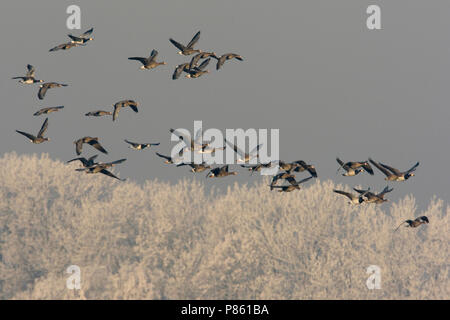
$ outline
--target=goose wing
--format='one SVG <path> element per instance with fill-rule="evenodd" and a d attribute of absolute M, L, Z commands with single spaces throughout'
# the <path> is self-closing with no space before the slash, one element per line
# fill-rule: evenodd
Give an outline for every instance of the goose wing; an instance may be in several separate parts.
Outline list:
<path fill-rule="evenodd" d="M 183 51 L 187 48 L 185 46 L 176 41 L 171 38 L 168 40 L 176 47 L 181 51 Z"/>
<path fill-rule="evenodd" d="M 33 135 L 22 131 L 16 130 L 16 132 L 27 137 L 27 138 L 31 140 L 35 140 L 37 138 Z"/>
<path fill-rule="evenodd" d="M 401 175 L 401 172 L 399 170 L 384 164 L 380 163 L 378 163 L 386 169 L 390 171 L 394 174 L 397 175 Z"/>
<path fill-rule="evenodd" d="M 142 57 L 130 57 L 127 59 L 131 60 L 135 60 L 141 62 L 144 66 L 148 64 L 149 60 L 148 58 Z"/>
<path fill-rule="evenodd" d="M 49 87 L 47 84 L 45 84 L 41 86 L 38 92 L 38 98 L 41 100 L 43 100 Z"/>
<path fill-rule="evenodd" d="M 93 139 L 93 140 L 88 141 L 87 143 L 96 149 L 103 153 L 108 154 L 108 153 L 101 145 L 98 141 Z"/>
<path fill-rule="evenodd" d="M 380 164 L 370 158 L 369 159 L 370 163 L 371 163 L 376 167 L 384 174 L 388 177 L 392 175 L 387 169 Z"/>
<path fill-rule="evenodd" d="M 38 133 L 37 137 L 42 138 L 44 134 L 48 127 L 48 118 L 46 118 L 42 126 L 41 127 L 40 131 Z"/>
<path fill-rule="evenodd" d="M 103 170 L 99 170 L 101 171 L 99 172 L 103 174 L 111 177 L 121 181 L 125 181 L 125 179 L 121 179 L 119 178 L 109 171 L 105 169 L 101 169 Z"/>
<path fill-rule="evenodd" d="M 200 37 L 200 31 L 198 31 L 194 36 L 191 41 L 190 41 L 186 47 L 188 48 L 192 48 L 199 39 Z"/>

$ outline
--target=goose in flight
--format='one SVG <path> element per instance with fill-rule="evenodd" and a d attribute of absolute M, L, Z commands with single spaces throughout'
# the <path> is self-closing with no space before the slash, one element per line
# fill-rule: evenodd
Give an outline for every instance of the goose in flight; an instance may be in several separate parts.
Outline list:
<path fill-rule="evenodd" d="M 189 165 L 191 168 L 191 172 L 198 173 L 198 172 L 202 172 L 206 170 L 211 168 L 211 166 L 203 162 L 204 163 L 199 164 L 191 163 L 181 163 L 176 166 L 179 167 Z"/>
<path fill-rule="evenodd" d="M 93 28 L 91 28 L 79 36 L 75 36 L 71 34 L 68 34 L 68 37 L 72 40 L 71 43 L 78 44 L 84 44 L 89 41 L 93 40 L 92 36 L 91 38 L 92 31 L 93 33 Z"/>
<path fill-rule="evenodd" d="M 142 63 L 142 65 L 140 68 L 141 70 L 157 68 L 155 67 L 168 64 L 165 62 L 158 62 L 155 60 L 158 54 L 158 51 L 154 49 L 148 58 L 144 57 L 131 57 L 127 58 L 130 60 L 134 60 L 138 61 Z"/>
<path fill-rule="evenodd" d="M 182 150 L 187 151 L 194 151 L 207 153 L 203 151 L 209 146 L 209 143 L 201 143 L 200 141 L 203 133 L 201 129 L 198 130 L 195 135 L 194 139 L 192 139 L 184 134 L 170 127 L 169 132 L 175 135 L 186 144 L 186 147 Z"/>
<path fill-rule="evenodd" d="M 209 58 L 205 60 L 198 66 L 188 70 L 187 73 L 189 73 L 185 76 L 188 78 L 198 78 L 203 75 L 210 72 L 208 71 L 210 70 L 204 70 L 209 63 L 211 58 Z"/>
<path fill-rule="evenodd" d="M 75 42 L 67 42 L 69 43 L 65 43 L 55 46 L 48 51 L 53 52 L 61 50 L 68 50 L 74 47 L 83 45 Z"/>
<path fill-rule="evenodd" d="M 52 112 L 56 112 L 65 107 L 63 106 L 56 106 L 58 107 L 53 107 L 43 108 L 39 110 L 32 115 L 37 116 L 39 116 L 43 114 L 47 114 Z"/>
<path fill-rule="evenodd" d="M 293 181 L 290 179 L 294 179 L 295 182 L 295 176 L 287 172 L 281 172 L 283 173 L 279 173 L 274 176 L 273 177 L 270 186 L 272 191 L 273 189 L 273 188 L 279 180 L 286 179 L 284 180 Z"/>
<path fill-rule="evenodd" d="M 172 79 L 174 80 L 179 79 L 180 76 L 182 72 L 184 72 L 188 73 L 190 70 L 190 64 L 188 63 L 184 63 L 179 65 L 178 65 L 174 71 L 173 76 L 172 74 Z"/>
<path fill-rule="evenodd" d="M 159 143 L 137 143 L 129 141 L 125 139 L 124 141 L 129 144 L 130 144 L 130 148 L 134 149 L 135 150 L 142 150 L 148 148 L 150 148 L 152 146 L 157 146 L 161 144 Z"/>
<path fill-rule="evenodd" d="M 314 165 L 312 165 L 306 164 L 306 162 L 302 160 L 298 160 L 293 162 L 294 166 L 295 165 L 292 171 L 297 172 L 299 172 L 308 171 L 312 177 L 317 178 L 317 172 Z"/>
<path fill-rule="evenodd" d="M 32 65 L 28 64 L 27 67 L 27 72 L 25 76 L 19 76 L 11 78 L 13 79 L 22 79 L 18 82 L 25 84 L 31 84 L 44 82 L 44 80 L 41 80 L 35 79 L 35 69 Z"/>
<path fill-rule="evenodd" d="M 201 52 L 203 53 L 199 53 L 192 58 L 190 63 L 189 64 L 189 69 L 192 69 L 198 65 L 199 60 L 209 58 L 211 57 L 217 59 L 218 61 L 219 57 L 213 52 Z"/>
<path fill-rule="evenodd" d="M 121 159 L 119 160 L 107 163 L 103 163 L 95 164 L 93 166 L 77 169 L 75 170 L 78 171 L 82 171 L 88 174 L 102 173 L 103 174 L 111 177 L 121 181 L 125 181 L 127 179 L 121 179 L 114 175 L 114 174 L 107 170 L 107 168 L 113 167 L 117 164 L 124 162 L 127 159 Z"/>
<path fill-rule="evenodd" d="M 246 153 L 240 149 L 235 145 L 229 142 L 228 140 L 224 139 L 224 140 L 229 146 L 233 148 L 233 150 L 241 157 L 236 160 L 239 162 L 241 162 L 248 163 L 251 159 L 259 157 L 258 152 L 262 144 L 257 145 L 253 150 L 248 153 Z"/>
<path fill-rule="evenodd" d="M 225 62 L 232 59 L 236 59 L 240 61 L 243 61 L 243 57 L 237 54 L 232 53 L 228 53 L 219 57 L 216 67 L 217 71 L 218 70 L 222 67 Z"/>
<path fill-rule="evenodd" d="M 340 190 L 333 189 L 333 192 L 346 196 L 350 200 L 349 204 L 357 205 L 362 203 L 365 201 L 362 195 L 357 194 L 357 195 L 347 192 Z"/>
<path fill-rule="evenodd" d="M 342 167 L 345 171 L 346 172 L 341 175 L 345 176 L 355 176 L 360 173 L 364 171 L 368 172 L 370 175 L 374 175 L 374 172 L 368 161 L 354 162 L 347 162 L 345 163 L 337 157 L 336 160 L 339 164 L 340 165 L 338 169 L 337 168 L 337 173 Z"/>
<path fill-rule="evenodd" d="M 114 111 L 113 116 L 113 120 L 114 122 L 117 118 L 120 110 L 125 107 L 129 107 L 136 113 L 138 113 L 138 108 L 137 108 L 139 104 L 133 100 L 123 100 L 114 104 Z"/>
<path fill-rule="evenodd" d="M 429 219 L 425 216 L 421 216 L 413 220 L 407 220 L 401 223 L 394 231 L 397 231 L 402 225 L 406 223 L 407 224 L 406 227 L 416 228 L 422 224 L 427 224 L 429 223 Z"/>
<path fill-rule="evenodd" d="M 394 190 L 392 189 L 394 188 L 389 188 L 387 185 L 383 190 L 383 191 L 377 194 L 370 192 L 370 188 L 366 190 L 362 190 L 355 188 L 353 189 L 357 192 L 363 197 L 365 202 L 370 203 L 382 204 L 383 203 L 389 201 L 386 199 L 384 199 L 384 195 Z"/>
<path fill-rule="evenodd" d="M 74 161 L 80 161 L 82 164 L 84 168 L 91 167 L 97 164 L 96 162 L 95 164 L 95 160 L 98 156 L 99 155 L 95 155 L 87 159 L 83 157 L 75 158 L 68 161 L 65 163 L 70 163 Z"/>
<path fill-rule="evenodd" d="M 108 111 L 99 110 L 95 111 L 92 111 L 85 114 L 85 116 L 91 116 L 98 117 L 108 115 L 112 115 L 112 112 Z"/>
<path fill-rule="evenodd" d="M 157 155 L 162 158 L 165 159 L 164 163 L 167 164 L 172 164 L 179 163 L 181 160 L 181 158 L 174 158 L 170 156 L 166 156 L 161 154 L 157 152 L 155 152 L 156 154 Z M 180 157 L 182 154 L 182 152 L 180 152 Z"/>
<path fill-rule="evenodd" d="M 46 94 L 47 90 L 51 88 L 61 87 L 65 87 L 69 86 L 66 84 L 62 84 L 54 82 L 48 82 L 38 86 L 40 87 L 40 88 L 38 92 L 38 98 L 41 100 L 43 100 Z"/>
<path fill-rule="evenodd" d="M 408 170 L 404 172 L 400 172 L 400 171 L 394 168 L 384 164 L 375 161 L 369 158 L 369 161 L 376 167 L 384 174 L 386 175 L 385 181 L 404 181 L 415 175 L 413 172 L 416 170 L 419 165 L 419 161 L 412 167 Z"/>
<path fill-rule="evenodd" d="M 185 46 L 182 44 L 176 41 L 171 38 L 169 40 L 172 44 L 180 50 L 178 54 L 187 56 L 192 54 L 195 53 L 200 53 L 203 51 L 199 50 L 193 49 L 193 46 L 196 44 L 200 37 L 200 31 L 198 31 L 194 36 L 190 42 Z"/>
<path fill-rule="evenodd" d="M 234 171 L 229 171 L 229 165 L 226 165 L 222 167 L 218 167 L 210 170 L 206 176 L 206 178 L 217 178 L 224 177 L 232 175 L 237 175 L 238 173 Z"/>
<path fill-rule="evenodd" d="M 285 179 L 290 183 L 290 185 L 284 186 L 274 186 L 270 185 L 271 189 L 276 188 L 280 189 L 279 192 L 290 192 L 296 190 L 300 190 L 300 184 L 304 183 L 308 181 L 314 177 L 311 176 L 309 177 L 299 181 L 296 181 L 295 178 L 289 177 Z"/>
<path fill-rule="evenodd" d="M 48 127 L 48 118 L 46 118 L 44 122 L 41 127 L 41 128 L 36 136 L 33 135 L 22 131 L 17 130 L 15 131 L 22 135 L 23 135 L 28 138 L 31 142 L 35 144 L 39 144 L 50 140 L 50 139 L 43 136 L 46 131 Z"/>
<path fill-rule="evenodd" d="M 76 154 L 79 155 L 82 153 L 83 144 L 85 144 L 85 143 L 90 145 L 101 152 L 105 154 L 109 154 L 108 153 L 101 145 L 98 140 L 98 137 L 91 137 L 87 136 L 74 141 L 74 143 L 76 146 Z"/>
<path fill-rule="evenodd" d="M 269 162 L 264 164 L 262 163 L 254 165 L 241 165 L 241 167 L 248 169 L 251 173 L 251 175 L 256 172 L 260 172 L 262 169 L 267 168 L 271 168 L 275 165 L 271 162 Z"/>

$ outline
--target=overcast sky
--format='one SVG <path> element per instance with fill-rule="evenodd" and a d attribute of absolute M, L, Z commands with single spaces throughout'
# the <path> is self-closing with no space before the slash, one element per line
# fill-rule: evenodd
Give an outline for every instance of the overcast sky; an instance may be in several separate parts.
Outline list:
<path fill-rule="evenodd" d="M 285 1 L 199 1 L 195 0 L 145 1 L 36 1 L 8 0 L 2 2 L 0 11 L 2 115 L 0 119 L 0 153 L 45 153 L 65 161 L 76 156 L 73 141 L 83 136 L 98 136 L 110 155 L 98 157 L 100 161 L 109 161 L 125 157 L 129 160 L 117 169 L 120 176 L 141 182 L 153 178 L 172 181 L 192 175 L 187 168 L 174 168 L 164 165 L 153 151 L 168 154 L 174 144 L 170 142 L 169 127 L 193 129 L 194 120 L 203 120 L 203 128 L 275 128 L 280 130 L 280 155 L 282 160 L 289 161 L 301 159 L 316 165 L 320 179 L 381 189 L 385 186 L 384 176 L 378 170 L 373 177 L 364 174 L 350 179 L 336 174 L 336 155 L 345 161 L 360 161 L 370 157 L 404 171 L 420 160 L 416 176 L 403 183 L 390 183 L 395 189 L 389 197 L 395 200 L 411 192 L 417 198 L 419 207 L 425 207 L 433 194 L 448 200 L 450 193 L 450 179 L 447 167 L 450 157 L 449 141 L 450 25 L 450 2 L 407 0 L 389 1 L 335 0 Z M 170 79 L 175 66 L 191 59 L 177 54 L 177 49 L 167 40 L 171 37 L 186 44 L 199 29 L 202 35 L 196 47 L 219 54 L 233 52 L 241 54 L 246 61 L 230 61 L 218 72 L 210 64 L 211 73 L 197 79 Z M 38 85 L 21 85 L 10 77 L 24 75 L 28 62 L 36 67 L 36 78 L 65 83 L 68 87 L 49 90 L 43 102 L 37 99 Z M 46 116 L 33 117 L 38 108 L 65 105 L 64 111 L 49 114 L 48 135 L 53 141 L 35 146 L 14 131 L 18 129 L 36 134 Z M 112 104 L 122 99 L 134 99 L 140 103 L 140 111 L 122 110 L 117 122 L 113 123 L 110 117 L 90 118 L 83 116 L 88 111 L 112 108 Z M 93 39 L 86 47 L 73 48 L 67 51 L 47 52 L 50 48 L 68 40 L 67 34 L 82 32 L 94 26 Z M 139 70 L 139 63 L 126 59 L 131 56 L 147 56 L 153 48 L 159 51 L 158 59 L 169 63 L 154 70 Z M 366 7 L 371 4 L 381 5 L 382 30 L 369 31 L 366 27 Z M 68 30 L 66 8 L 70 3 L 81 6 L 82 31 Z M 240 176 L 208 181 L 208 185 L 224 185 L 261 179 L 241 169 Z M 126 139 L 141 142 L 162 142 L 158 148 L 141 152 L 133 151 L 122 141 Z M 85 146 L 85 156 L 95 155 L 94 149 Z M 205 173 L 196 178 L 204 179 Z"/>

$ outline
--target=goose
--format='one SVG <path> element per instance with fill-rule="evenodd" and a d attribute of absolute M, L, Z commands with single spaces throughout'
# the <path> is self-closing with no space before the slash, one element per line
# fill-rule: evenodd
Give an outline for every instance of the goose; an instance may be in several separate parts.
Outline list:
<path fill-rule="evenodd" d="M 286 179 L 294 179 L 295 181 L 295 176 L 287 172 L 281 172 L 283 173 L 279 173 L 274 176 L 273 177 L 270 185 L 271 189 L 272 191 L 273 189 L 273 188 L 279 180 Z"/>
<path fill-rule="evenodd" d="M 294 168 L 298 166 L 296 163 L 287 163 L 283 161 L 280 160 L 278 163 L 280 169 L 287 172 L 291 172 Z"/>
<path fill-rule="evenodd" d="M 173 157 L 163 155 L 157 152 L 155 152 L 156 154 L 157 155 L 162 158 L 165 159 L 164 163 L 167 164 L 173 164 L 177 163 L 181 161 L 181 159 L 177 158 L 171 158 Z M 181 151 L 180 153 L 182 154 Z"/>
<path fill-rule="evenodd" d="M 40 88 L 38 92 L 38 98 L 41 100 L 43 100 L 46 94 L 47 90 L 51 88 L 61 87 L 65 87 L 69 86 L 66 84 L 62 84 L 54 82 L 48 82 L 38 86 L 40 87 Z"/>
<path fill-rule="evenodd" d="M 53 52 L 61 50 L 68 50 L 74 47 L 83 45 L 75 42 L 67 42 L 69 43 L 65 43 L 55 46 L 48 51 Z"/>
<path fill-rule="evenodd" d="M 43 137 L 43 136 L 46 131 L 48 127 L 48 118 L 46 118 L 44 122 L 41 127 L 41 128 L 36 136 L 33 135 L 22 131 L 16 130 L 18 133 L 23 135 L 28 138 L 31 142 L 35 144 L 39 144 L 50 140 L 49 138 Z"/>
<path fill-rule="evenodd" d="M 191 138 L 172 128 L 171 129 L 170 127 L 169 132 L 175 135 L 186 144 L 186 147 L 182 150 L 187 151 L 200 151 L 198 152 L 205 150 L 209 145 L 209 143 L 202 143 L 198 142 L 201 140 L 202 135 L 202 131 L 200 128 L 196 133 L 194 139 L 191 139 Z"/>
<path fill-rule="evenodd" d="M 425 216 L 420 216 L 422 217 L 419 217 L 414 220 L 407 220 L 401 223 L 394 231 L 397 231 L 402 225 L 406 223 L 407 225 L 406 227 L 416 228 L 422 224 L 427 224 L 429 223 L 429 219 Z"/>
<path fill-rule="evenodd" d="M 89 36 L 92 34 L 93 30 L 93 28 L 91 28 L 79 36 L 75 36 L 71 34 L 68 34 L 68 37 L 72 40 L 71 43 L 80 44 L 84 44 L 89 41 L 93 40 L 93 38 Z"/>
<path fill-rule="evenodd" d="M 127 179 L 121 179 L 119 178 L 109 171 L 106 169 L 115 166 L 115 164 L 121 163 L 125 161 L 127 159 L 121 159 L 113 162 L 107 163 L 96 164 L 92 166 L 84 168 L 76 169 L 76 171 L 82 171 L 88 174 L 102 173 L 103 174 L 111 177 L 121 181 L 125 181 Z"/>
<path fill-rule="evenodd" d="M 182 72 L 189 72 L 190 70 L 190 64 L 188 63 L 185 63 L 178 65 L 174 71 L 173 76 L 172 74 L 172 79 L 174 80 L 179 79 L 180 76 Z"/>
<path fill-rule="evenodd" d="M 199 39 L 200 35 L 200 31 L 198 31 L 194 36 L 187 46 L 185 46 L 180 43 L 176 41 L 171 38 L 169 40 L 172 44 L 180 50 L 178 53 L 178 54 L 187 56 L 192 54 L 195 53 L 200 53 L 203 51 L 194 49 L 192 48 Z"/>
<path fill-rule="evenodd" d="M 274 186 L 270 185 L 271 189 L 276 188 L 280 189 L 279 192 L 291 192 L 295 190 L 300 190 L 300 184 L 304 183 L 313 178 L 312 176 L 309 177 L 299 181 L 296 181 L 295 178 L 289 177 L 285 179 L 290 183 L 290 185 L 284 186 Z"/>
<path fill-rule="evenodd" d="M 204 70 L 204 69 L 209 63 L 211 58 L 209 58 L 204 61 L 197 67 L 192 68 L 187 71 L 188 74 L 185 76 L 188 78 L 198 78 L 203 75 L 210 72 L 208 71 L 210 70 Z"/>
<path fill-rule="evenodd" d="M 189 165 L 191 168 L 191 172 L 197 173 L 198 172 L 202 172 L 206 170 L 211 168 L 211 166 L 203 162 L 204 163 L 199 164 L 191 163 L 181 163 L 176 166 L 179 167 Z"/>
<path fill-rule="evenodd" d="M 152 146 L 157 146 L 161 144 L 159 143 L 137 143 L 129 141 L 125 139 L 124 141 L 129 144 L 130 144 L 130 148 L 134 149 L 135 150 L 142 150 L 148 148 L 150 148 Z"/>
<path fill-rule="evenodd" d="M 229 169 L 229 165 L 226 165 L 222 167 L 218 167 L 210 170 L 206 176 L 206 178 L 217 178 L 224 177 L 232 175 L 237 175 L 238 173 L 234 171 L 235 172 L 230 172 Z"/>
<path fill-rule="evenodd" d="M 369 158 L 369 161 L 376 167 L 384 174 L 386 175 L 385 181 L 404 181 L 415 175 L 413 172 L 416 170 L 419 165 L 419 161 L 412 167 L 408 170 L 404 172 L 400 172 L 400 171 L 396 169 L 381 163 L 375 161 Z"/>
<path fill-rule="evenodd" d="M 86 168 L 76 169 L 76 171 L 84 171 L 90 173 L 97 173 L 101 171 L 103 169 L 111 168 L 118 164 L 120 164 L 127 160 L 128 159 L 122 159 L 118 160 L 106 163 L 97 163 L 87 167 Z"/>
<path fill-rule="evenodd" d="M 133 100 L 123 100 L 114 104 L 113 122 L 114 121 L 117 119 L 120 109 L 126 107 L 130 107 L 134 112 L 138 113 L 138 108 L 137 108 L 139 104 Z"/>
<path fill-rule="evenodd" d="M 201 52 L 203 53 L 199 53 L 192 58 L 191 61 L 189 65 L 189 69 L 192 69 L 198 65 L 199 60 L 204 59 L 211 57 L 217 59 L 218 61 L 219 57 L 213 52 Z"/>
<path fill-rule="evenodd" d="M 292 171 L 297 172 L 302 172 L 306 170 L 307 171 L 311 174 L 312 177 L 317 178 L 317 172 L 314 165 L 310 165 L 306 164 L 306 162 L 302 160 L 299 160 L 292 163 L 296 165 Z"/>
<path fill-rule="evenodd" d="M 39 116 L 43 114 L 47 114 L 52 112 L 56 112 L 65 107 L 63 106 L 56 106 L 58 107 L 53 107 L 43 108 L 39 110 L 32 115 L 37 116 Z"/>
<path fill-rule="evenodd" d="M 260 148 L 263 144 L 260 144 L 255 147 L 251 152 L 247 153 L 246 153 L 240 149 L 235 145 L 229 142 L 228 140 L 224 139 L 224 140 L 229 146 L 233 148 L 233 150 L 242 158 L 238 158 L 237 161 L 237 162 L 241 162 L 248 163 L 251 159 L 256 158 L 260 157 L 259 156 L 258 152 Z"/>
<path fill-rule="evenodd" d="M 273 163 L 271 162 L 263 164 L 262 163 L 255 165 L 241 165 L 241 167 L 248 169 L 251 173 L 252 176 L 254 172 L 259 172 L 264 168 L 271 168 L 273 165 Z"/>
<path fill-rule="evenodd" d="M 141 70 L 157 68 L 155 67 L 168 64 L 165 62 L 157 62 L 155 61 L 157 54 L 158 56 L 158 51 L 154 49 L 148 58 L 142 57 L 131 57 L 127 58 L 130 60 L 134 60 L 138 61 L 142 63 L 142 65 L 140 68 Z"/>
<path fill-rule="evenodd" d="M 75 158 L 68 161 L 65 163 L 70 163 L 74 161 L 80 161 L 85 168 L 94 166 L 94 165 L 98 163 L 95 163 L 95 160 L 98 156 L 99 155 L 95 155 L 87 159 L 83 157 Z"/>
<path fill-rule="evenodd" d="M 354 162 L 347 162 L 345 163 L 337 157 L 336 160 L 338 162 L 340 166 L 337 171 L 339 171 L 342 167 L 345 171 L 346 172 L 341 175 L 346 176 L 355 176 L 360 173 L 364 171 L 368 172 L 370 175 L 374 175 L 374 172 L 368 161 Z"/>
<path fill-rule="evenodd" d="M 112 115 L 112 112 L 108 111 L 99 110 L 95 111 L 92 111 L 85 114 L 85 116 L 93 116 L 98 117 L 108 115 Z"/>
<path fill-rule="evenodd" d="M 236 59 L 242 61 L 243 61 L 243 57 L 237 54 L 232 53 L 228 53 L 223 55 L 218 59 L 218 61 L 216 67 L 217 70 L 219 70 L 227 60 Z"/>
<path fill-rule="evenodd" d="M 43 80 L 41 80 L 35 79 L 35 69 L 32 65 L 28 64 L 27 66 L 27 70 L 28 70 L 25 76 L 19 76 L 11 78 L 13 79 L 22 79 L 18 81 L 20 82 L 18 83 L 28 84 L 41 83 L 45 81 Z"/>
<path fill-rule="evenodd" d="M 87 136 L 74 141 L 74 143 L 76 146 L 76 154 L 79 155 L 82 153 L 82 148 L 85 143 L 90 145 L 101 152 L 105 154 L 109 154 L 108 153 L 101 145 L 98 141 L 98 137 L 91 137 Z"/>
<path fill-rule="evenodd" d="M 365 201 L 362 195 L 357 195 L 347 192 L 340 190 L 333 189 L 333 192 L 343 195 L 350 199 L 350 202 L 347 203 L 351 204 L 356 205 L 363 203 Z"/>
<path fill-rule="evenodd" d="M 356 188 L 354 188 L 355 191 L 359 193 L 363 198 L 364 196 L 364 201 L 368 203 L 374 203 L 379 204 L 389 201 L 386 199 L 384 199 L 384 195 L 389 192 L 393 191 L 393 188 L 389 189 L 388 185 L 383 189 L 383 191 L 377 194 L 375 194 L 369 191 L 371 189 L 370 188 L 366 190 L 360 190 Z"/>

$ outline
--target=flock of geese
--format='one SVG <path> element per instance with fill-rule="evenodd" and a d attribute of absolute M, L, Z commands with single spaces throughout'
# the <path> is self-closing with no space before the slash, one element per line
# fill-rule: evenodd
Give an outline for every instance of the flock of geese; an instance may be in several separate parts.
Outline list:
<path fill-rule="evenodd" d="M 244 168 L 250 171 L 251 175 L 264 169 L 272 168 L 277 165 L 280 172 L 274 175 L 269 186 L 271 191 L 277 188 L 279 192 L 291 192 L 295 190 L 300 190 L 300 185 L 318 176 L 315 166 L 302 160 L 290 162 L 280 161 L 250 165 L 250 160 L 257 158 L 261 144 L 257 146 L 250 152 L 245 152 L 229 141 L 225 139 L 222 147 L 211 147 L 211 142 L 201 142 L 203 132 L 199 129 L 193 139 L 171 128 L 170 133 L 176 136 L 185 143 L 186 147 L 179 152 L 176 158 L 156 152 L 157 156 L 164 159 L 164 163 L 178 167 L 190 166 L 192 172 L 197 173 L 207 171 L 206 178 L 221 178 L 238 174 L 238 171 L 230 171 L 229 164 L 213 168 L 207 163 L 184 162 L 182 157 L 184 152 L 188 151 L 198 153 L 213 153 L 217 150 L 224 150 L 227 146 L 233 149 L 237 156 L 237 161 Z M 229 53 L 218 56 L 213 52 L 208 52 L 193 48 L 200 39 L 200 30 L 194 36 L 188 44 L 184 45 L 171 38 L 168 40 L 179 50 L 178 54 L 185 56 L 195 55 L 189 61 L 176 66 L 172 76 L 173 80 L 179 79 L 182 73 L 186 73 L 186 78 L 197 78 L 209 72 L 206 68 L 212 58 L 217 60 L 216 70 L 221 69 L 226 61 L 234 59 L 243 61 L 242 56 L 234 53 Z M 67 163 L 78 161 L 83 166 L 75 170 L 89 174 L 100 173 L 119 180 L 125 181 L 112 173 L 109 169 L 127 160 L 121 159 L 105 163 L 96 161 L 97 155 L 87 158 L 81 156 L 84 144 L 88 145 L 105 154 L 109 154 L 101 144 L 98 137 L 85 136 L 74 141 L 76 154 L 80 157 L 70 159 Z M 419 161 L 408 170 L 403 172 L 397 169 L 369 158 L 368 161 L 352 162 L 344 162 L 340 159 L 336 158 L 339 165 L 338 171 L 343 170 L 342 176 L 351 177 L 366 172 L 371 175 L 375 174 L 371 164 L 386 176 L 385 181 L 405 181 L 414 176 L 414 172 L 419 165 Z M 381 204 L 389 200 L 383 197 L 394 189 L 386 186 L 380 193 L 372 192 L 369 188 L 365 190 L 354 188 L 355 193 L 351 193 L 341 190 L 332 190 L 337 193 L 350 199 L 349 204 L 358 205 L 365 203 Z M 28 63 L 26 75 L 11 78 L 18 79 L 20 83 L 29 85 L 40 83 L 37 96 L 40 100 L 44 99 L 49 89 L 68 86 L 65 83 L 47 82 L 35 78 L 35 68 Z M 121 110 L 127 107 L 138 114 L 139 103 L 133 100 L 123 100 L 115 103 L 111 111 L 99 110 L 88 112 L 84 116 L 93 117 L 112 116 L 112 121 L 116 121 Z M 69 35 L 70 41 L 57 45 L 48 51 L 52 52 L 62 50 L 68 50 L 74 47 L 85 46 L 92 40 L 93 27 L 79 36 Z M 153 49 L 149 57 L 131 57 L 127 59 L 140 62 L 142 70 L 150 70 L 167 63 L 163 61 L 157 61 L 158 51 Z M 51 140 L 44 136 L 49 124 L 47 117 L 36 135 L 18 130 L 16 132 L 26 137 L 34 144 L 39 144 Z M 416 219 L 403 221 L 396 230 L 403 224 L 413 228 L 430 222 L 425 215 Z M 141 143 L 124 140 L 133 150 L 142 150 L 157 146 L 161 143 Z M 64 106 L 42 108 L 34 113 L 34 117 L 60 111 Z M 308 172 L 309 176 L 300 180 L 296 178 L 295 173 Z M 278 181 L 284 181 L 288 184 L 278 185 Z"/>

